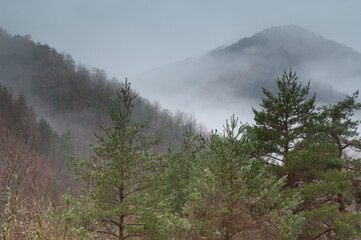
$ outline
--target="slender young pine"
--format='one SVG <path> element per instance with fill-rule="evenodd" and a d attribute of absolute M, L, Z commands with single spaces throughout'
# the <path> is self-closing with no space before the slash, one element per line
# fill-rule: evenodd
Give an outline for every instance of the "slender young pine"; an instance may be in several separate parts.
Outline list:
<path fill-rule="evenodd" d="M 99 125 L 103 133 L 96 136 L 98 143 L 90 146 L 94 154 L 89 159 L 81 160 L 71 156 L 73 166 L 77 174 L 84 182 L 88 187 L 86 193 L 89 200 L 93 202 L 93 209 L 89 209 L 98 221 L 98 233 L 102 233 L 113 236 L 120 240 L 141 235 L 143 230 L 144 223 L 137 222 L 139 201 L 138 195 L 150 186 L 151 182 L 151 177 L 155 167 L 155 162 L 156 156 L 151 150 L 157 141 L 143 135 L 142 130 L 146 124 L 132 121 L 131 116 L 135 97 L 130 88 L 130 84 L 126 81 L 117 93 L 117 97 L 113 102 L 112 106 L 107 109 L 108 115 L 113 125 L 109 127 Z"/>

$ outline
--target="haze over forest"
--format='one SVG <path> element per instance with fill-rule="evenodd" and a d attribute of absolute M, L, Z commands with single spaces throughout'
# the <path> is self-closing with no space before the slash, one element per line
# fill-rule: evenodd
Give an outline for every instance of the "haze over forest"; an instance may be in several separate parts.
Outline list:
<path fill-rule="evenodd" d="M 158 1 L 158 5 L 148 1 L 64 1 L 58 2 L 40 1 L 17 3 L 0 1 L 0 239 L 97 239 L 101 240 L 150 239 L 270 240 L 329 240 L 333 239 L 354 240 L 361 238 L 361 102 L 358 91 L 361 87 L 361 61 L 360 32 L 354 31 L 355 22 L 361 22 L 359 11 L 360 3 L 352 1 L 342 4 L 333 0 L 320 0 L 312 5 L 284 0 L 264 1 L 262 5 L 231 0 L 220 3 L 213 1 Z"/>
<path fill-rule="evenodd" d="M 252 108 L 259 105 L 262 94 L 262 87 L 275 90 L 275 80 L 283 71 L 291 68 L 297 72 L 300 81 L 304 83 L 311 81 L 312 90 L 317 94 L 318 103 L 335 103 L 358 89 L 361 72 L 361 54 L 344 45 L 325 38 L 297 25 L 286 25 L 284 26 L 272 27 L 251 36 L 245 37 L 230 45 L 216 48 L 199 58 L 190 59 L 168 65 L 145 72 L 129 79 L 133 83 L 135 91 L 139 92 L 141 96 L 175 114 L 182 112 L 184 116 L 189 116 L 208 129 L 217 129 L 221 130 L 224 123 L 224 116 L 235 114 L 244 122 L 252 122 Z M 84 127 L 67 127 L 66 121 L 56 121 L 57 117 L 52 117 L 48 114 L 49 110 L 39 101 L 38 97 L 31 95 L 29 89 L 25 89 L 24 93 L 34 104 L 35 109 L 50 120 L 54 128 L 64 132 L 72 130 L 78 131 Z M 106 71 L 81 65 L 77 65 L 69 54 L 65 55 L 70 64 L 76 66 L 79 73 L 88 71 L 93 72 L 94 78 L 108 79 Z M 14 75 L 3 65 L 2 81 L 10 86 L 14 85 Z M 3 45 L 2 58 L 6 59 L 9 54 L 14 54 L 16 44 L 11 45 Z M 68 113 L 70 119 L 79 114 Z M 23 54 L 17 49 L 17 54 Z M 118 81 L 114 79 L 110 81 Z"/>
<path fill-rule="evenodd" d="M 146 1 L 134 2 L 110 1 L 108 5 L 90 1 L 86 5 L 86 11 L 80 11 L 84 6 L 82 2 L 64 1 L 60 3 L 50 3 L 42 1 L 29 2 L 23 1 L 20 5 L 5 1 L 0 11 L 0 21 L 3 27 L 12 34 L 30 34 L 33 40 L 48 44 L 61 52 L 70 53 L 76 63 L 105 70 L 110 79 L 114 76 L 120 81 L 128 77 L 137 91 L 141 91 L 141 95 L 152 101 L 157 101 L 163 106 L 173 111 L 179 110 L 192 114 L 209 128 L 221 129 L 223 122 L 221 116 L 238 112 L 252 112 L 248 106 L 241 106 L 239 111 L 230 103 L 222 113 L 214 112 L 219 117 L 212 122 L 208 116 L 202 109 L 208 104 L 199 99 L 200 104 L 179 104 L 180 100 L 163 100 L 162 94 L 154 95 L 160 88 L 149 83 L 148 78 L 144 85 L 142 72 L 188 59 L 198 59 L 219 46 L 229 46 L 244 38 L 250 38 L 255 34 L 273 26 L 284 26 L 295 24 L 317 35 L 344 44 L 358 52 L 361 52 L 361 37 L 354 24 L 360 21 L 358 11 L 360 3 L 356 1 L 348 1 L 342 4 L 334 0 L 292 2 L 284 0 L 243 3 L 239 1 L 230 0 L 225 4 L 215 1 L 209 1 L 206 5 L 201 2 L 176 1 L 171 3 L 161 0 L 152 5 Z M 346 69 L 341 69 L 339 77 L 337 72 L 324 76 L 323 70 L 317 74 L 318 67 L 306 59 L 300 59 L 296 66 L 292 66 L 302 81 L 311 80 L 314 86 L 323 82 L 330 84 L 336 83 L 338 78 L 345 75 Z M 284 68 L 290 68 L 290 63 L 277 65 L 279 66 L 267 77 L 267 82 L 272 82 L 276 76 L 279 76 Z M 345 65 L 330 60 L 321 64 L 321 70 L 334 65 L 340 67 Z M 355 88 L 339 84 L 337 91 L 351 93 Z M 250 114 L 246 114 L 242 121 L 251 121 Z M 316 69 L 309 71 L 303 71 L 308 67 Z M 301 49 L 301 47 L 295 47 L 291 52 Z M 301 62 L 312 66 L 300 66 Z M 211 91 L 206 86 L 203 91 Z M 251 89 L 257 91 L 258 86 Z M 242 68 L 248 68 L 249 63 Z M 209 79 L 217 78 L 212 75 Z M 250 103 L 255 106 L 259 103 Z M 18 20 L 13 18 L 19 16 Z"/>
<path fill-rule="evenodd" d="M 252 36 L 243 38 L 230 45 L 214 49 L 200 58 L 184 61 L 146 72 L 142 75 L 134 78 L 134 82 L 141 94 L 150 99 L 156 99 L 164 106 L 171 109 L 180 109 L 187 112 L 192 112 L 200 122 L 204 123 L 208 128 L 221 129 L 223 121 L 223 116 L 230 116 L 234 113 L 244 121 L 250 122 L 252 118 L 252 110 L 250 105 L 255 107 L 259 104 L 262 92 L 262 87 L 269 89 L 275 89 L 275 78 L 281 74 L 283 70 L 291 68 L 298 73 L 300 81 L 304 83 L 311 81 L 312 88 L 317 94 L 318 101 L 325 103 L 331 103 L 340 100 L 347 94 L 351 94 L 360 86 L 361 72 L 361 54 L 342 44 L 324 38 L 299 26 L 293 25 L 272 27 Z M 154 85 L 159 87 L 152 89 Z"/>

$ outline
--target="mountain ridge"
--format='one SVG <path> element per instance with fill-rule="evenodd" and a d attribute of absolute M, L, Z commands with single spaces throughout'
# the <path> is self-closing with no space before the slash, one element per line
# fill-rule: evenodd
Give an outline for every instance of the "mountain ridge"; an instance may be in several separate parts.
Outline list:
<path fill-rule="evenodd" d="M 97 124 L 107 122 L 106 109 L 111 103 L 110 99 L 115 98 L 117 89 L 121 89 L 121 82 L 108 78 L 104 70 L 77 65 L 70 55 L 61 53 L 48 45 L 34 42 L 27 36 L 16 35 L 12 36 L 0 27 L 0 83 L 20 94 L 24 95 L 39 117 L 44 117 L 57 132 L 62 133 L 71 132 L 78 149 L 87 149 L 88 142 L 94 142 L 93 131 L 98 131 Z M 133 116 L 135 121 L 149 121 L 145 131 L 154 133 L 162 139 L 160 147 L 165 147 L 170 142 L 174 145 L 181 144 L 183 137 L 183 132 L 190 122 L 184 114 L 173 115 L 168 111 L 140 96 L 134 91 L 138 96 L 134 103 Z"/>
<path fill-rule="evenodd" d="M 243 50 L 249 47 L 255 47 L 255 45 L 276 44 L 280 45 L 281 44 L 293 42 L 293 47 L 296 43 L 303 44 L 308 42 L 312 44 L 316 40 L 322 42 L 326 42 L 335 46 L 338 48 L 342 47 L 343 52 L 347 51 L 353 54 L 355 53 L 360 54 L 355 50 L 350 47 L 343 44 L 326 38 L 309 30 L 298 25 L 284 25 L 278 26 L 270 27 L 255 34 L 249 37 L 245 37 L 232 44 L 211 50 L 209 53 L 205 54 L 205 56 L 214 54 L 218 54 L 223 51 L 231 52 L 235 52 Z M 280 37 L 282 37 L 281 40 L 280 42 Z M 297 37 L 294 36 L 297 35 Z"/>
<path fill-rule="evenodd" d="M 335 102 L 344 98 L 346 94 L 350 94 L 357 88 L 361 88 L 360 84 L 357 84 L 361 76 L 361 54 L 342 44 L 325 38 L 302 27 L 295 25 L 286 25 L 266 29 L 249 37 L 245 37 L 234 43 L 224 47 L 217 47 L 199 58 L 170 65 L 149 71 L 135 79 L 136 86 L 140 93 L 150 99 L 156 99 L 170 109 L 181 109 L 185 111 L 195 113 L 198 109 L 223 108 L 229 104 L 242 104 L 247 101 L 254 105 L 258 104 L 262 95 L 262 87 L 272 90 L 276 90 L 274 79 L 282 74 L 283 70 L 291 68 L 297 73 L 301 82 L 306 83 L 311 79 L 311 87 L 316 90 L 319 101 L 326 103 Z M 232 106 L 228 114 L 244 112 Z M 208 122 L 209 116 L 199 120 Z"/>

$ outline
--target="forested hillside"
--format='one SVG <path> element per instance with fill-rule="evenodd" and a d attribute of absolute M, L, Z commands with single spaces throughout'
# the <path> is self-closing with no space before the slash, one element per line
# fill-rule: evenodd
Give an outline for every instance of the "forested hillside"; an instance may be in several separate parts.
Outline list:
<path fill-rule="evenodd" d="M 49 202 L 56 204 L 59 200 L 61 194 L 65 192 L 68 186 L 68 181 L 70 177 L 64 169 L 66 161 L 66 154 L 73 153 L 73 146 L 70 135 L 66 134 L 59 136 L 49 125 L 44 119 L 36 120 L 36 115 L 31 107 L 28 106 L 23 95 L 15 95 L 4 86 L 0 85 L 0 183 L 1 187 L 0 194 L 1 203 L 0 208 L 0 217 L 1 221 L 0 232 L 2 239 L 13 239 L 26 228 L 33 223 L 42 211 L 48 207 Z"/>
<path fill-rule="evenodd" d="M 106 75 L 105 71 L 80 65 L 76 66 L 71 56 L 67 54 L 60 53 L 46 44 L 34 43 L 29 36 L 11 36 L 4 30 L 0 29 L 0 82 L 16 92 L 24 95 L 37 114 L 47 119 L 53 128 L 62 133 L 70 132 L 76 145 L 76 151 L 82 152 L 86 150 L 88 142 L 94 140 L 92 132 L 97 130 L 97 123 L 106 121 L 105 109 L 109 104 L 109 99 L 114 98 L 116 89 L 120 89 L 121 85 L 116 79 L 109 79 Z M 179 144 L 186 125 L 189 119 L 180 112 L 173 116 L 167 110 L 162 110 L 158 104 L 153 104 L 140 96 L 135 103 L 133 118 L 140 121 L 149 120 L 146 131 L 151 132 L 162 140 L 163 147 L 170 142 L 174 145 Z"/>
<path fill-rule="evenodd" d="M 300 239 L 361 239 L 361 161 L 360 157 L 361 141 L 358 129 L 361 121 L 353 116 L 361 108 L 358 91 L 332 104 L 316 106 L 317 96 L 312 87 L 312 82 L 300 81 L 291 69 L 275 79 L 275 89 L 262 88 L 262 103 L 253 110 L 254 124 L 241 123 L 235 115 L 226 120 L 222 131 L 203 132 L 181 114 L 174 116 L 138 96 L 127 80 L 123 83 L 108 79 L 104 71 L 77 66 L 69 55 L 62 54 L 46 45 L 32 42 L 29 37 L 11 36 L 1 30 L 0 42 L 0 238 L 5 239 L 118 239 L 212 239 L 227 240 L 250 239 Z"/>

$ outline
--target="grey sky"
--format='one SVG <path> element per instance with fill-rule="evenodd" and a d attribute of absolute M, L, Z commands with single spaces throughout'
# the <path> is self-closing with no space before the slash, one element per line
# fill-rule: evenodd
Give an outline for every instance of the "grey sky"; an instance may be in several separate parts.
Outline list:
<path fill-rule="evenodd" d="M 218 46 L 229 44 L 272 26 L 288 24 L 296 24 L 304 27 L 327 38 L 343 43 L 361 52 L 361 0 L 349 0 L 345 1 L 337 0 L 257 0 L 251 1 L 229 0 L 152 0 L 60 0 L 0 0 L 0 26 L 13 34 L 31 34 L 33 40 L 48 44 L 58 50 L 71 54 L 77 62 L 106 70 L 110 77 L 114 76 L 120 79 L 142 72 L 149 69 L 191 57 L 199 57 Z"/>

